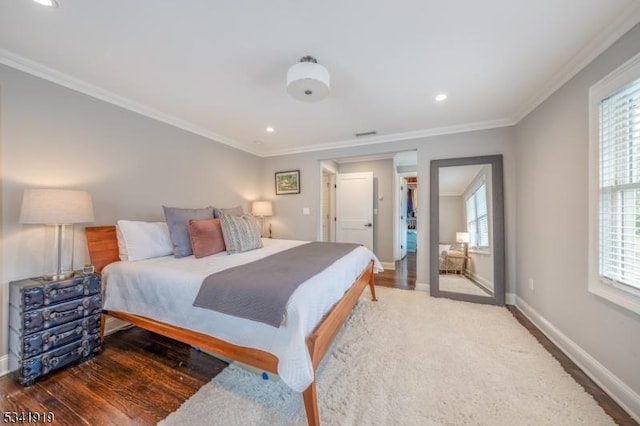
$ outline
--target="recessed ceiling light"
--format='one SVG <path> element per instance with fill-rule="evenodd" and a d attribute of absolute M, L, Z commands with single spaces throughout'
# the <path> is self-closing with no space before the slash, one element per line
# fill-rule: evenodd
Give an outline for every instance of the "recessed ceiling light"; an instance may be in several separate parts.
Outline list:
<path fill-rule="evenodd" d="M 259 140 L 255 140 L 252 142 L 256 145 L 263 145 L 263 142 Z"/>
<path fill-rule="evenodd" d="M 447 99 L 447 95 L 443 93 L 439 94 L 435 97 L 435 100 L 439 102 L 443 101 Z"/>
<path fill-rule="evenodd" d="M 44 6 L 51 7 L 57 7 L 58 5 L 55 0 L 32 0 L 39 4 Z"/>
<path fill-rule="evenodd" d="M 272 133 L 276 130 L 273 127 L 269 126 L 270 127 L 266 127 L 266 131 L 269 133 Z"/>

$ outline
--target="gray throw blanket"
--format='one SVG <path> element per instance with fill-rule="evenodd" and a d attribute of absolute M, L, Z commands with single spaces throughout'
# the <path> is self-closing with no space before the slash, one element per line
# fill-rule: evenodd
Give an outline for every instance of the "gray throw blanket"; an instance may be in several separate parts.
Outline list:
<path fill-rule="evenodd" d="M 300 246 L 294 247 L 247 264 L 231 268 L 212 274 L 205 278 L 193 305 L 235 316 L 265 323 L 278 328 L 283 319 L 289 298 L 298 286 L 325 269 L 337 260 L 357 248 L 359 244 L 340 243 L 312 242 Z"/>

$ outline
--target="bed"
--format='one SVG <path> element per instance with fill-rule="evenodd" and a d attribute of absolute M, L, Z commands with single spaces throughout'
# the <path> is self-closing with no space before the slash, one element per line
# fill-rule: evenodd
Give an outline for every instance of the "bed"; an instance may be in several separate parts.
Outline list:
<path fill-rule="evenodd" d="M 87 241 L 91 260 L 97 272 L 102 272 L 105 297 L 103 314 L 123 320 L 148 330 L 280 376 L 283 381 L 293 389 L 302 393 L 308 423 L 313 426 L 320 423 L 317 401 L 315 372 L 320 362 L 366 286 L 370 288 L 372 299 L 376 300 L 373 274 L 382 269 L 374 255 L 365 248 L 355 250 L 301 285 L 290 298 L 282 325 L 276 327 L 192 306 L 193 297 L 203 278 L 209 273 L 255 260 L 305 242 L 265 239 L 265 248 L 229 257 L 223 253 L 203 259 L 188 258 L 178 259 L 169 256 L 137 262 L 120 262 L 115 226 L 86 227 Z"/>

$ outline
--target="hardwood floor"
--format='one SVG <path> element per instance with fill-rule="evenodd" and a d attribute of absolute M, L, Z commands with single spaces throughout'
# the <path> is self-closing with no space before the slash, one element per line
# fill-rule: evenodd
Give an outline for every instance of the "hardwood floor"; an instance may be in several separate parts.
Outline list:
<path fill-rule="evenodd" d="M 95 358 L 82 364 L 70 367 L 38 380 L 33 386 L 25 388 L 17 384 L 10 375 L 0 377 L 0 407 L 3 413 L 30 411 L 49 411 L 55 413 L 55 425 L 154 425 L 173 411 L 226 367 L 226 363 L 175 341 L 137 328 L 130 328 L 106 337 L 103 351 Z M 563 367 L 603 408 L 619 425 L 639 425 L 623 410 L 514 307 L 508 307 L 515 318 L 560 362 Z M 395 271 L 386 271 L 376 276 L 376 285 L 414 290 L 416 280 L 416 254 L 409 254 L 403 261 L 397 262 Z"/>
<path fill-rule="evenodd" d="M 25 388 L 19 385 L 9 376 L 0 377 L 0 406 L 3 412 L 48 411 L 55 413 L 55 425 L 154 425 L 176 409 L 186 400 L 228 365 L 224 362 L 167 338 L 136 328 L 130 328 L 106 337 L 103 351 L 94 358 L 82 364 L 67 368 L 39 380 L 31 387 Z"/>
<path fill-rule="evenodd" d="M 408 253 L 406 257 L 403 260 L 395 262 L 395 270 L 386 270 L 376 275 L 375 279 L 376 285 L 381 286 L 399 288 L 404 289 L 415 290 L 416 284 L 416 265 L 417 253 Z"/>

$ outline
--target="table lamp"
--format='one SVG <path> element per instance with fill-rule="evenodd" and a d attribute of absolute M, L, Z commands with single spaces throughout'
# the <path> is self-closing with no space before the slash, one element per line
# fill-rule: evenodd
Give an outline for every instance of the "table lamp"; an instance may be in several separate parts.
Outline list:
<path fill-rule="evenodd" d="M 264 234 L 264 218 L 267 217 L 273 216 L 273 206 L 271 201 L 254 201 L 252 204 L 252 214 L 255 216 L 260 218 L 261 220 L 262 233 Z M 271 238 L 271 224 L 269 227 L 269 238 Z"/>
<path fill-rule="evenodd" d="M 467 255 L 468 243 L 470 239 L 470 236 L 468 232 L 456 232 L 456 242 L 460 243 L 464 243 L 463 244 L 465 254 L 465 256 Z"/>
<path fill-rule="evenodd" d="M 91 197 L 87 191 L 52 189 L 25 189 L 23 196 L 19 222 L 23 224 L 35 224 L 46 225 L 45 246 L 45 273 L 44 278 L 48 280 L 59 280 L 67 278 L 73 275 L 73 225 L 77 223 L 85 223 L 94 221 L 94 215 Z"/>

